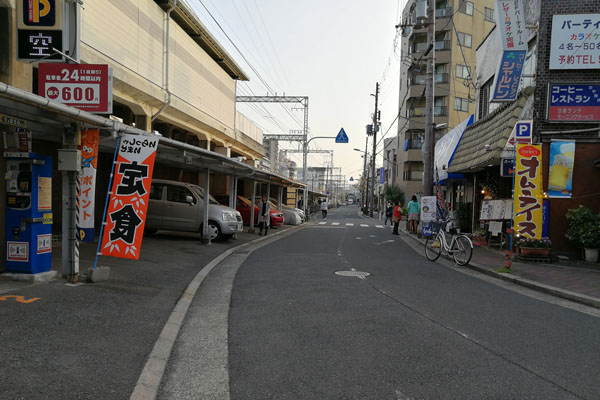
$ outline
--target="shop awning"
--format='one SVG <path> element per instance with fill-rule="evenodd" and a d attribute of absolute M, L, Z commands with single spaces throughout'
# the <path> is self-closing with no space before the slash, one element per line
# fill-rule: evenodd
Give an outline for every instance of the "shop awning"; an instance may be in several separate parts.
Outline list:
<path fill-rule="evenodd" d="M 57 143 L 62 143 L 63 123 L 78 122 L 89 128 L 99 128 L 104 135 L 100 142 L 101 151 L 114 151 L 116 137 L 121 134 L 149 135 L 146 131 L 106 118 L 58 103 L 0 82 L 0 113 L 26 120 L 28 129 L 32 131 L 33 139 Z M 260 181 L 290 186 L 303 187 L 304 185 L 277 174 L 271 172 L 258 169 L 221 154 L 161 136 L 157 153 L 157 161 L 167 165 L 183 169 L 197 170 L 208 168 L 214 171 L 241 177 L 246 177 Z"/>
<path fill-rule="evenodd" d="M 470 115 L 470 116 L 453 129 L 447 133 L 439 140 L 437 142 L 435 146 L 435 167 L 441 182 L 449 178 L 461 178 L 460 174 L 449 174 L 448 170 L 452 162 L 457 149 L 460 143 L 466 128 L 472 124 L 474 119 L 474 115 Z"/>
<path fill-rule="evenodd" d="M 466 129 L 457 149 L 451 164 L 447 171 L 450 173 L 465 173 L 474 172 L 490 165 L 494 165 L 499 164 L 502 152 L 505 147 L 513 129 L 516 123 L 520 118 L 530 94 L 528 90 L 525 90 L 518 99 L 513 102 L 505 104 L 481 120 Z"/>

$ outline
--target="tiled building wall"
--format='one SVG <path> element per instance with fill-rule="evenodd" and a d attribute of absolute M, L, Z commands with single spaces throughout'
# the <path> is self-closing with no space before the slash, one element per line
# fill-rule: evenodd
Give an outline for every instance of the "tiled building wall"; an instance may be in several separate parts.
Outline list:
<path fill-rule="evenodd" d="M 534 118 L 534 133 L 538 139 L 541 131 L 586 129 L 594 127 L 598 124 L 547 123 L 546 118 L 548 82 L 577 82 L 600 81 L 600 69 L 576 70 L 550 70 L 549 65 L 552 25 L 552 16 L 558 14 L 580 14 L 584 13 L 591 14 L 600 13 L 600 0 L 544 0 L 540 15 L 538 47 L 538 61 L 536 75 L 535 108 L 536 112 Z"/>

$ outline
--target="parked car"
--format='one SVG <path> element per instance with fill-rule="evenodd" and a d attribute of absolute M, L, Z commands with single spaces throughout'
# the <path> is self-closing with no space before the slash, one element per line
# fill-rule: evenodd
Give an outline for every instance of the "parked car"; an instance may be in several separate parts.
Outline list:
<path fill-rule="evenodd" d="M 292 225 L 298 225 L 304 223 L 304 214 L 301 210 L 287 206 L 282 204 L 282 211 L 284 218 L 284 223 Z M 270 203 L 272 208 L 276 208 L 277 200 L 273 198 L 270 198 Z"/>
<path fill-rule="evenodd" d="M 236 210 L 241 214 L 244 225 L 250 225 L 251 205 L 250 200 L 242 196 L 237 196 L 236 201 Z M 283 214 L 276 210 L 273 205 L 271 205 L 270 216 L 270 222 L 271 226 L 281 226 L 284 222 L 284 218 Z M 229 204 L 229 195 L 223 194 L 217 194 L 213 196 L 222 203 L 220 204 Z M 261 199 L 257 198 L 255 205 L 254 225 L 258 224 L 259 204 Z"/>
<path fill-rule="evenodd" d="M 149 198 L 148 214 L 146 220 L 145 231 L 151 233 L 161 230 L 168 230 L 202 232 L 203 213 L 205 202 L 204 189 L 196 185 L 174 181 L 153 179 L 151 185 L 151 190 Z M 211 240 L 231 237 L 234 233 L 243 231 L 242 217 L 239 211 L 230 208 L 219 204 L 213 197 L 209 195 L 208 222 L 208 228 Z"/>

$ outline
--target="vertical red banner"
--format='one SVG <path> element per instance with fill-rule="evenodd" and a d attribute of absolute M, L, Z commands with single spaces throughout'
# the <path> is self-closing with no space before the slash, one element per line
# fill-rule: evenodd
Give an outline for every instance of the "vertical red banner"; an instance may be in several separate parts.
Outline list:
<path fill-rule="evenodd" d="M 147 209 L 156 151 L 159 141 L 158 137 L 131 135 L 123 135 L 120 140 L 117 159 L 115 165 L 100 252 L 102 255 L 133 259 L 139 259 Z"/>

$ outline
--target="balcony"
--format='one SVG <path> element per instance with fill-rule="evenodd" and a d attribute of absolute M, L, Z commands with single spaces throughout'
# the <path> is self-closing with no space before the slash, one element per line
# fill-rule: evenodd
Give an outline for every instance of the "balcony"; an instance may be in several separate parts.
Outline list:
<path fill-rule="evenodd" d="M 403 176 L 403 180 L 406 181 L 421 181 L 422 177 L 423 171 L 415 171 L 407 170 L 409 171 L 404 171 Z"/>
<path fill-rule="evenodd" d="M 422 141 L 418 139 L 406 139 L 404 145 L 404 150 L 406 151 L 416 149 L 421 149 L 423 145 Z"/>
<path fill-rule="evenodd" d="M 451 16 L 452 14 L 452 9 L 451 7 L 448 7 L 444 8 L 436 8 L 435 13 L 435 15 L 436 19 L 447 18 Z"/>
<path fill-rule="evenodd" d="M 435 46 L 436 51 L 445 51 L 450 50 L 451 46 L 451 40 L 437 40 L 436 39 Z"/>
<path fill-rule="evenodd" d="M 409 116 L 410 118 L 419 117 L 425 117 L 425 107 L 416 107 L 416 108 L 409 110 Z M 434 116 L 447 116 L 448 114 L 448 107 L 446 106 L 435 106 L 434 109 Z"/>
<path fill-rule="evenodd" d="M 428 47 L 427 42 L 417 42 L 412 45 L 411 48 L 412 53 L 422 53 L 426 51 Z"/>
<path fill-rule="evenodd" d="M 413 85 L 425 85 L 426 83 L 427 76 L 425 75 L 415 75 L 411 80 L 410 84 Z M 436 73 L 435 76 L 435 82 L 440 84 L 449 82 L 449 74 L 447 73 Z"/>

